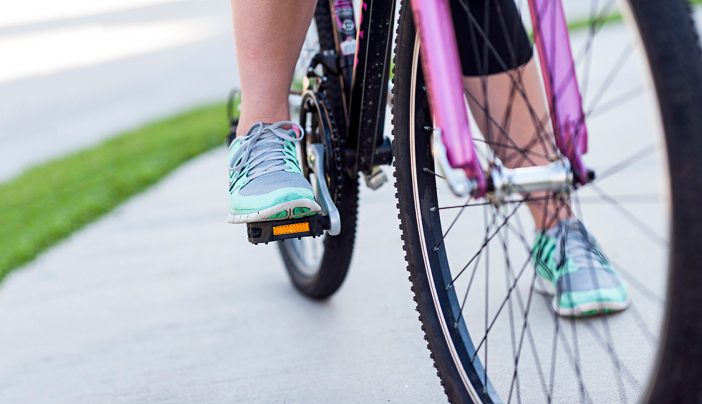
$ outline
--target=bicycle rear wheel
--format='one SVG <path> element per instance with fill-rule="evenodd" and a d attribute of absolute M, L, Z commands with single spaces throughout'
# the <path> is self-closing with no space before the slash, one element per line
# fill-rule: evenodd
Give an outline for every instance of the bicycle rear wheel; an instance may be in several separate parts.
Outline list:
<path fill-rule="evenodd" d="M 436 170 L 431 144 L 433 124 L 421 65 L 418 40 L 409 7 L 401 9 L 395 62 L 393 118 L 396 183 L 400 222 L 412 288 L 427 344 L 445 390 L 451 402 L 628 402 L 642 400 L 654 402 L 698 402 L 702 397 L 702 323 L 702 272 L 697 270 L 702 254 L 697 242 L 702 238 L 702 161 L 697 154 L 702 148 L 702 63 L 697 35 L 686 0 L 632 0 L 625 4 L 633 17 L 622 26 L 612 1 L 593 2 L 587 20 L 573 25 L 571 34 L 591 139 L 587 162 L 599 175 L 593 183 L 570 191 L 571 210 L 596 234 L 630 289 L 631 307 L 621 314 L 576 320 L 560 318 L 551 311 L 551 299 L 537 293 L 539 279 L 531 266 L 532 240 L 528 215 L 524 215 L 526 196 L 496 207 L 488 200 L 456 200 Z M 505 116 L 491 116 L 487 104 L 481 107 L 499 133 L 497 137 L 477 136 L 481 155 L 485 165 L 496 160 L 494 149 L 506 147 L 526 159 L 535 155 L 560 156 L 547 139 L 522 148 L 514 146 Z M 549 195 L 543 203 L 566 205 L 560 197 Z M 516 79 L 509 97 L 519 97 L 520 79 Z M 536 119 L 528 130 L 538 133 L 542 120 Z"/>
<path fill-rule="evenodd" d="M 279 250 L 293 285 L 305 296 L 315 299 L 325 299 L 335 293 L 343 283 L 350 265 L 355 241 L 358 201 L 358 185 L 357 178 L 352 178 L 344 173 L 338 158 L 345 138 L 345 110 L 343 96 L 343 81 L 341 75 L 334 75 L 320 69 L 319 74 L 325 78 L 323 93 L 319 93 L 316 105 L 300 105 L 306 99 L 296 94 L 308 89 L 303 88 L 304 79 L 315 55 L 331 52 L 338 55 L 339 44 L 336 38 L 329 1 L 319 1 L 315 11 L 314 21 L 311 25 L 297 64 L 292 85 L 291 107 L 293 119 L 299 120 L 307 132 L 304 143 L 324 143 L 327 157 L 325 164 L 327 184 L 341 217 L 342 229 L 340 235 L 332 236 L 326 233 L 320 238 L 291 239 L 279 243 Z M 304 147 L 300 154 L 301 162 L 306 166 L 307 162 Z M 309 180 L 311 174 L 309 169 L 304 169 Z M 301 110 L 309 116 L 299 116 Z M 324 131 L 331 132 L 329 137 L 325 135 Z"/>

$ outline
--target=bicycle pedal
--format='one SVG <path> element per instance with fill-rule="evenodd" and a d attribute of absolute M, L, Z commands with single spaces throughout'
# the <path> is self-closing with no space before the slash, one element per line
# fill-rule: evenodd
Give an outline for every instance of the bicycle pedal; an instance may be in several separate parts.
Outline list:
<path fill-rule="evenodd" d="M 255 245 L 262 243 L 267 244 L 274 241 L 281 241 L 292 238 L 313 237 L 321 236 L 325 230 L 329 228 L 329 221 L 328 217 L 317 214 L 316 215 L 295 219 L 288 220 L 259 222 L 247 224 L 247 233 L 249 242 Z"/>

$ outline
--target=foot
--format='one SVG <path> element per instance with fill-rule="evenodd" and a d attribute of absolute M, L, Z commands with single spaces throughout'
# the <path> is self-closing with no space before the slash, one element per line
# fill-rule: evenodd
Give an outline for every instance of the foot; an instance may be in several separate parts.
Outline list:
<path fill-rule="evenodd" d="M 229 223 L 244 223 L 281 220 L 298 218 L 315 214 L 322 210 L 315 200 L 311 185 L 304 177 L 297 158 L 296 145 L 301 140 L 304 133 L 299 125 L 292 122 L 285 121 L 274 124 L 255 123 L 246 136 L 236 138 L 229 147 L 229 188 L 230 200 Z"/>
<path fill-rule="evenodd" d="M 629 304 L 627 288 L 605 256 L 594 238 L 579 220 L 569 219 L 561 222 L 552 228 L 538 234 L 533 250 L 533 263 L 539 276 L 554 294 L 553 309 L 561 316 L 583 317 L 610 313 L 624 310 Z"/>

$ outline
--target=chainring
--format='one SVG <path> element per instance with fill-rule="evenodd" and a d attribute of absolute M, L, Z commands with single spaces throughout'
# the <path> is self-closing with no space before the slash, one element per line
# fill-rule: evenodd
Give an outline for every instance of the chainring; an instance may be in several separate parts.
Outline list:
<path fill-rule="evenodd" d="M 307 145 L 314 143 L 319 143 L 323 144 L 325 151 L 324 167 L 327 186 L 334 203 L 338 205 L 342 198 L 343 184 L 342 148 L 331 106 L 324 91 L 307 90 L 303 92 L 300 111 L 300 124 L 305 131 L 305 146 L 302 151 L 304 175 L 309 179 L 310 171 L 307 161 Z"/>

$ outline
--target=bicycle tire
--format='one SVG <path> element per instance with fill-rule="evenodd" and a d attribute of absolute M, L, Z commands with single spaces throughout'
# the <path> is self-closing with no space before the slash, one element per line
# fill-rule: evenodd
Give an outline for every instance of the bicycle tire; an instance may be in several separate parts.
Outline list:
<path fill-rule="evenodd" d="M 629 0 L 629 5 L 647 56 L 656 93 L 666 141 L 668 164 L 671 195 L 671 220 L 668 296 L 664 310 L 664 329 L 655 367 L 644 395 L 646 402 L 696 403 L 702 401 L 702 384 L 698 383 L 702 370 L 702 324 L 698 321 L 702 316 L 702 272 L 697 270 L 702 254 L 697 242 L 702 238 L 702 211 L 698 208 L 702 203 L 702 180 L 699 174 L 702 170 L 702 160 L 697 155 L 702 149 L 702 115 L 699 110 L 702 100 L 702 58 L 698 38 L 687 1 Z M 436 179 L 429 175 L 413 180 L 412 154 L 417 153 L 431 159 L 430 135 L 426 129 L 432 122 L 420 65 L 414 88 L 412 78 L 416 47 L 416 32 L 410 7 L 403 7 L 400 13 L 394 68 L 393 113 L 396 193 L 403 247 L 413 294 L 428 349 L 447 397 L 453 403 L 488 402 L 491 398 L 476 390 L 470 378 L 466 379 L 454 356 L 461 354 L 448 342 L 451 338 L 445 330 L 442 312 L 450 309 L 439 288 L 433 293 L 432 272 L 436 270 L 421 250 L 423 231 L 418 222 L 429 218 L 429 211 L 419 213 L 415 198 L 430 199 L 436 194 Z M 441 235 L 441 222 L 429 224 L 436 227 Z M 410 132 L 416 133 L 416 139 L 410 139 Z M 415 111 L 414 121 L 409 110 Z"/>
<path fill-rule="evenodd" d="M 347 175 L 340 175 L 335 179 L 341 189 L 332 194 L 337 196 L 335 201 L 341 217 L 342 229 L 338 236 L 323 235 L 322 243 L 324 251 L 320 259 L 318 268 L 312 273 L 304 269 L 302 264 L 296 258 L 291 246 L 294 242 L 282 242 L 278 244 L 280 253 L 292 283 L 296 289 L 309 298 L 321 300 L 330 297 L 340 288 L 346 277 L 351 262 L 355 241 L 358 207 L 358 181 L 357 177 L 352 178 Z M 341 125 L 332 121 L 334 135 L 343 146 L 345 136 L 343 120 L 345 116 L 343 104 L 342 77 L 329 75 L 325 83 L 325 101 L 331 106 L 331 113 L 336 120 L 342 119 Z M 328 50 L 337 51 L 338 47 L 335 34 L 329 1 L 318 1 L 314 17 L 321 51 Z"/>

